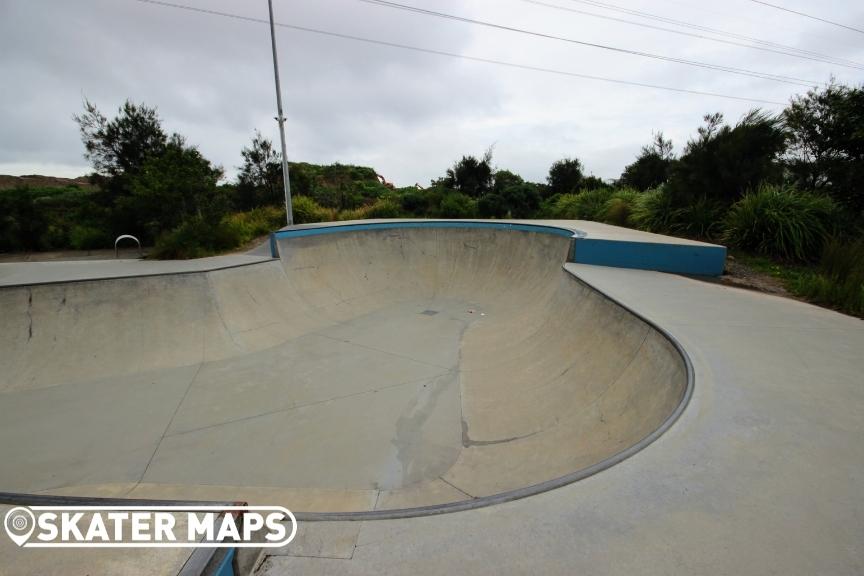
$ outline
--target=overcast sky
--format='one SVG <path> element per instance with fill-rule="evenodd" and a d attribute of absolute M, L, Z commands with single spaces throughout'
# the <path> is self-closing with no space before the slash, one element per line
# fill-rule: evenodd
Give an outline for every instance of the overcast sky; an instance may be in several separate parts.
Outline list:
<path fill-rule="evenodd" d="M 578 156 L 591 174 L 614 179 L 659 129 L 672 139 L 678 153 L 708 112 L 721 112 L 733 122 L 754 106 L 778 112 L 782 106 L 679 93 L 505 67 L 277 28 L 290 161 L 371 165 L 397 185 L 426 184 L 464 154 L 480 155 L 493 144 L 496 167 L 514 170 L 530 180 L 543 181 L 553 160 Z M 166 130 L 180 132 L 232 178 L 241 162 L 240 151 L 257 129 L 278 143 L 269 31 L 266 25 L 126 0 L 0 0 L 0 174 L 80 175 L 89 172 L 73 114 L 80 111 L 85 96 L 111 117 L 126 97 L 158 108 Z M 590 75 L 785 103 L 805 87 L 650 59 L 415 14 L 352 0 L 274 0 L 276 21 L 459 54 Z M 861 84 L 862 70 L 724 44 L 559 10 L 521 0 L 394 0 L 401 3 L 588 42 L 820 82 L 834 75 L 840 82 Z M 849 60 L 864 64 L 864 35 L 744 0 L 604 0 L 612 4 Z M 864 4 L 858 0 L 807 1 L 772 0 L 777 4 L 864 29 Z M 267 0 L 170 0 L 176 3 L 267 19 Z M 703 33 L 570 0 L 542 0 L 547 4 L 694 33 Z"/>

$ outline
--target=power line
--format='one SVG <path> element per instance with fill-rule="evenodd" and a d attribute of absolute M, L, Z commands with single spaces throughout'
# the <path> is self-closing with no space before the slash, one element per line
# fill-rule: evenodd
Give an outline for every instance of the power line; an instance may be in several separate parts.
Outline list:
<path fill-rule="evenodd" d="M 864 30 L 846 25 L 819 17 L 770 3 L 760 0 L 749 0 L 752 2 L 787 12 L 802 16 L 811 19 L 836 26 L 853 31 L 864 34 Z"/>
<path fill-rule="evenodd" d="M 523 2 L 600 19 L 617 22 L 694 38 L 777 54 L 819 62 L 844 66 L 864 70 L 864 65 L 855 66 L 838 62 L 832 57 L 816 57 L 769 47 L 743 43 L 686 31 L 679 30 L 626 19 L 548 3 L 537 0 L 520 0 Z"/>
<path fill-rule="evenodd" d="M 518 69 L 616 84 L 633 86 L 703 96 L 708 96 L 740 101 L 784 106 L 784 102 L 683 88 L 584 74 L 556 69 L 515 63 L 499 60 L 449 52 L 341 33 L 301 26 L 276 22 L 274 26 L 315 34 L 417 52 Z M 270 24 L 267 20 L 236 14 L 168 2 L 160 0 L 134 0 L 136 2 L 232 19 L 259 24 Z"/>
<path fill-rule="evenodd" d="M 528 30 L 435 11 L 385 0 L 358 0 L 369 4 L 397 9 L 439 18 L 482 26 L 490 28 L 558 41 L 625 54 L 643 57 L 735 74 L 807 87 L 812 87 L 820 82 L 791 77 L 749 70 L 660 55 L 641 51 L 633 50 Z"/>
<path fill-rule="evenodd" d="M 819 53 L 740 34 L 658 15 L 652 13 L 636 10 L 597 0 L 570 0 L 570 1 L 618 12 L 637 16 L 643 18 L 692 29 L 755 43 L 761 45 L 832 60 L 834 64 L 854 68 L 862 68 L 864 64 L 846 59 L 838 58 Z"/>

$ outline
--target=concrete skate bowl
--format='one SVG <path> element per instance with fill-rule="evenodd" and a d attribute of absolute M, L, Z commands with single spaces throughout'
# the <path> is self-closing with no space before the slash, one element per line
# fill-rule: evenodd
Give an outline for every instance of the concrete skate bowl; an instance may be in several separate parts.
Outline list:
<path fill-rule="evenodd" d="M 446 512 L 509 500 L 554 488 L 603 470 L 647 446 L 674 421 L 689 397 L 693 377 L 685 354 L 667 334 L 562 269 L 572 240 L 561 229 L 428 223 L 385 228 L 357 226 L 313 231 L 274 239 L 280 259 L 209 272 L 13 287 L 0 290 L 0 458 L 0 491 L 157 499 L 232 500 L 284 505 L 308 518 L 394 517 Z"/>

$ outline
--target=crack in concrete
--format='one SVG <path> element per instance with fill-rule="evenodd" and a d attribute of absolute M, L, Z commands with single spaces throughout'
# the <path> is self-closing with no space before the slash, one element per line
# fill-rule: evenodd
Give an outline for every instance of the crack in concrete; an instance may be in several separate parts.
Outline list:
<path fill-rule="evenodd" d="M 508 443 L 530 437 L 539 433 L 539 431 L 536 431 L 523 435 L 500 439 L 494 440 L 470 440 L 468 429 L 468 423 L 463 419 L 461 420 L 462 428 L 462 445 L 467 448 L 473 446 L 484 446 Z"/>
<path fill-rule="evenodd" d="M 470 499 L 475 499 L 476 497 L 465 491 L 446 479 L 442 476 L 438 478 L 443 482 L 456 490 Z"/>
<path fill-rule="evenodd" d="M 187 430 L 167 434 L 165 437 L 174 437 L 246 421 L 281 413 L 289 412 L 300 409 L 368 394 L 385 391 L 404 386 L 415 384 L 429 380 L 433 380 L 447 374 L 446 372 L 437 375 L 410 380 L 383 387 L 360 391 L 344 395 L 340 395 L 305 403 L 296 404 L 283 408 L 271 410 L 252 415 Z"/>
<path fill-rule="evenodd" d="M 32 288 L 28 288 L 28 305 L 26 313 L 28 320 L 28 342 L 32 339 L 33 335 L 33 326 L 32 303 L 33 299 Z"/>

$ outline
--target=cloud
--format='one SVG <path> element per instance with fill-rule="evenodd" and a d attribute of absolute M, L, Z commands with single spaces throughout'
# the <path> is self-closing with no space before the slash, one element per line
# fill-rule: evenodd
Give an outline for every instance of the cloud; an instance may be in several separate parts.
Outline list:
<path fill-rule="evenodd" d="M 497 165 L 516 170 L 532 180 L 543 180 L 550 164 L 559 157 L 578 156 L 595 175 L 615 178 L 656 130 L 665 130 L 680 150 L 707 112 L 722 111 L 732 121 L 754 105 L 706 96 L 680 94 L 513 69 L 312 34 L 280 27 L 277 32 L 291 160 L 368 164 L 399 184 L 426 183 L 464 153 L 480 154 L 494 143 Z M 0 95 L 0 173 L 88 171 L 72 114 L 80 110 L 84 95 L 110 114 L 127 98 L 157 106 L 168 130 L 181 132 L 209 158 L 232 174 L 240 161 L 240 151 L 256 129 L 277 141 L 269 31 L 266 25 L 124 0 L 42 1 L 9 0 L 0 7 L 0 72 L 5 88 Z M 798 87 L 645 59 L 402 12 L 351 0 L 275 0 L 276 21 L 451 52 L 613 78 L 780 101 L 799 91 Z M 516 0 L 427 1 L 403 0 L 426 8 L 599 43 L 823 81 L 833 72 L 841 81 L 860 82 L 860 71 L 700 40 L 559 11 Z M 860 40 L 852 33 L 738 0 L 708 10 L 678 1 L 629 0 L 626 6 L 864 62 Z M 266 2 L 180 0 L 194 6 L 267 19 Z M 838 21 L 861 21 L 862 10 L 855 2 L 844 0 L 818 9 Z M 547 1 L 611 15 L 615 13 L 559 0 Z M 800 0 L 789 7 L 816 10 Z"/>

